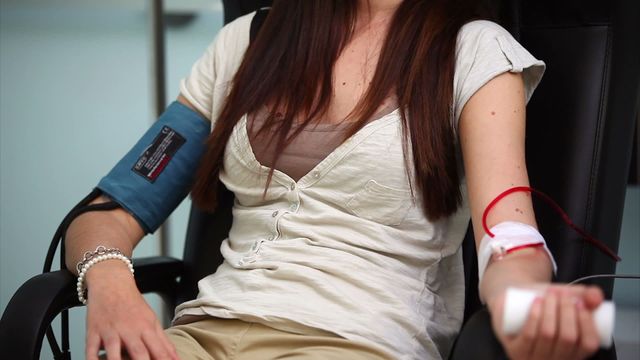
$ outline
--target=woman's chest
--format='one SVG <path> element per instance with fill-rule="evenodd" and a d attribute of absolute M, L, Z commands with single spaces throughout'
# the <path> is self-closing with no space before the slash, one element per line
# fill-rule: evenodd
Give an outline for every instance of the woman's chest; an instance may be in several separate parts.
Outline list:
<path fill-rule="evenodd" d="M 399 112 L 397 110 L 368 124 L 343 142 L 297 181 L 283 172 L 276 169 L 268 186 L 267 181 L 270 169 L 264 166 L 257 160 L 249 139 L 246 127 L 246 117 L 236 126 L 226 149 L 224 164 L 221 179 L 229 189 L 235 193 L 238 205 L 245 207 L 261 207 L 284 199 L 296 202 L 303 197 L 308 203 L 316 202 L 318 206 L 340 210 L 373 220 L 395 224 L 413 204 L 407 172 L 411 167 L 406 166 Z"/>

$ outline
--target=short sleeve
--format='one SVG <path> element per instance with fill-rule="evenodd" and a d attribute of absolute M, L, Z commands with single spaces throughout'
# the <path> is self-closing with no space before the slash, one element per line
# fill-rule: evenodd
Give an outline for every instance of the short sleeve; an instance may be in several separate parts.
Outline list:
<path fill-rule="evenodd" d="M 213 41 L 207 48 L 203 55 L 194 63 L 189 74 L 180 81 L 180 93 L 201 113 L 210 118 L 212 111 L 212 92 L 216 77 L 216 61 L 217 55 L 220 51 L 220 34 L 218 34 Z"/>
<path fill-rule="evenodd" d="M 453 99 L 454 115 L 454 129 L 457 129 L 459 119 L 465 105 L 474 93 L 493 78 L 507 71 L 523 74 L 526 102 L 528 102 L 541 79 L 545 69 L 545 63 L 531 55 L 522 45 L 518 43 L 508 31 L 494 22 L 483 20 L 477 20 L 465 24 L 458 33 L 456 48 L 456 65 L 454 77 L 454 95 Z"/>
<path fill-rule="evenodd" d="M 180 94 L 186 98 L 195 108 L 210 120 L 217 118 L 220 108 L 227 93 L 228 87 L 240 64 L 249 45 L 249 32 L 251 21 L 256 13 L 252 13 L 241 17 L 226 25 L 221 29 L 200 58 L 194 63 L 189 74 L 180 81 Z"/>

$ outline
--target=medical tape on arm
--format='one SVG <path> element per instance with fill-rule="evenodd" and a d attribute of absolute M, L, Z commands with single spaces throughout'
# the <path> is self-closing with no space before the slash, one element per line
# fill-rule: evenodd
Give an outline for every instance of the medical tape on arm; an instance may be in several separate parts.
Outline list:
<path fill-rule="evenodd" d="M 99 183 L 97 187 L 131 214 L 140 224 L 146 233 L 153 233 L 180 203 L 190 191 L 198 165 L 205 148 L 205 141 L 210 132 L 210 122 L 185 105 L 176 101 L 171 104 L 154 124 L 135 145 Z"/>
<path fill-rule="evenodd" d="M 552 262 L 554 274 L 557 272 L 557 264 L 546 244 L 546 241 L 536 228 L 527 224 L 516 222 L 508 221 L 497 224 L 490 229 L 490 233 L 494 235 L 493 237 L 488 234 L 484 234 L 478 249 L 478 268 L 479 284 L 481 284 L 484 273 L 491 260 L 495 256 L 500 257 L 521 249 L 529 247 L 540 247 L 546 252 Z"/>

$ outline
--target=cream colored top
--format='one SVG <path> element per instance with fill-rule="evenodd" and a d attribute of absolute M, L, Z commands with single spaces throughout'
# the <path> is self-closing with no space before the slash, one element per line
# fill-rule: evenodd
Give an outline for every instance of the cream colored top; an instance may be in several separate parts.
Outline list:
<path fill-rule="evenodd" d="M 200 281 L 198 298 L 180 305 L 176 310 L 176 319 L 186 315 L 205 315 L 259 322 L 278 329 L 302 333 L 328 332 L 378 347 L 395 359 L 445 359 L 462 322 L 464 301 L 464 281 L 460 246 L 469 221 L 469 213 L 466 201 L 456 214 L 442 221 L 430 222 L 423 213 L 420 196 L 412 198 L 404 162 L 399 111 L 396 110 L 369 123 L 340 145 L 297 181 L 280 171 L 275 171 L 265 200 L 262 196 L 268 170 L 257 161 L 249 140 L 246 115 L 235 127 L 226 149 L 221 180 L 235 195 L 233 224 L 228 238 L 221 245 L 224 262 L 216 272 Z M 456 123 L 464 104 L 478 88 L 495 76 L 506 71 L 523 71 L 528 100 L 544 70 L 544 63 L 535 59 L 502 28 L 489 21 L 474 21 L 464 26 L 458 36 L 454 94 Z M 224 27 L 181 85 L 181 92 L 198 110 L 216 121 L 231 80 L 249 43 L 250 14 Z M 464 182 L 460 185 L 466 194 Z"/>

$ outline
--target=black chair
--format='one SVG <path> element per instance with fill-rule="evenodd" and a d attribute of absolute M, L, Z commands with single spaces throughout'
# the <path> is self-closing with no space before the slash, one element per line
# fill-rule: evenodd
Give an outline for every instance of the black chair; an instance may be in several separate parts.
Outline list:
<path fill-rule="evenodd" d="M 638 96 L 640 79 L 640 2 L 635 0 L 593 1 L 510 0 L 502 3 L 496 0 L 503 24 L 534 54 L 548 63 L 547 74 L 528 107 L 527 152 L 532 186 L 552 196 L 569 214 L 576 224 L 617 251 Z M 214 271 L 222 260 L 218 248 L 230 228 L 233 195 L 221 188 L 220 209 L 214 214 L 203 213 L 192 207 L 183 259 L 160 257 L 135 259 L 136 281 L 141 291 L 159 293 L 170 307 L 197 296 L 197 280 Z M 0 355 L 12 359 L 38 359 L 46 329 L 55 316 L 65 309 L 79 306 L 75 291 L 75 278 L 66 269 L 36 276 L 25 283 L 12 298 L 0 321 Z M 543 204 L 535 204 L 539 223 L 559 264 L 558 280 L 565 282 L 585 275 L 615 272 L 615 262 L 587 244 L 568 228 Z M 477 293 L 477 268 L 473 241 L 470 232 L 464 244 L 466 291 L 465 323 L 452 352 L 451 359 L 500 359 L 506 357 L 491 330 L 489 316 L 479 303 Z M 229 20 L 264 5 L 263 1 L 235 1 L 225 1 L 225 20 Z M 598 281 L 608 298 L 612 296 L 613 280 Z M 615 359 L 615 350 L 597 353 L 596 359 Z"/>
<path fill-rule="evenodd" d="M 640 63 L 640 3 L 632 0 L 603 1 L 599 0 L 529 1 L 506 1 L 502 9 L 503 23 L 528 50 L 547 63 L 547 70 L 527 109 L 527 163 L 532 187 L 541 190 L 555 199 L 575 223 L 616 251 L 618 247 L 626 187 L 638 104 Z M 539 227 L 558 263 L 557 282 L 568 282 L 589 275 L 615 273 L 615 262 L 585 242 L 574 232 L 548 206 L 534 200 Z M 487 342 L 497 344 L 495 337 L 488 330 L 489 316 L 486 310 L 477 311 L 480 307 L 477 291 L 476 250 L 468 235 L 464 245 L 466 295 L 465 324 L 452 353 L 452 359 L 466 359 L 471 354 L 484 354 L 488 360 L 505 358 L 500 346 L 486 346 Z M 613 279 L 589 281 L 602 287 L 607 298 L 612 298 Z M 597 353 L 595 359 L 615 359 L 615 349 Z"/>

